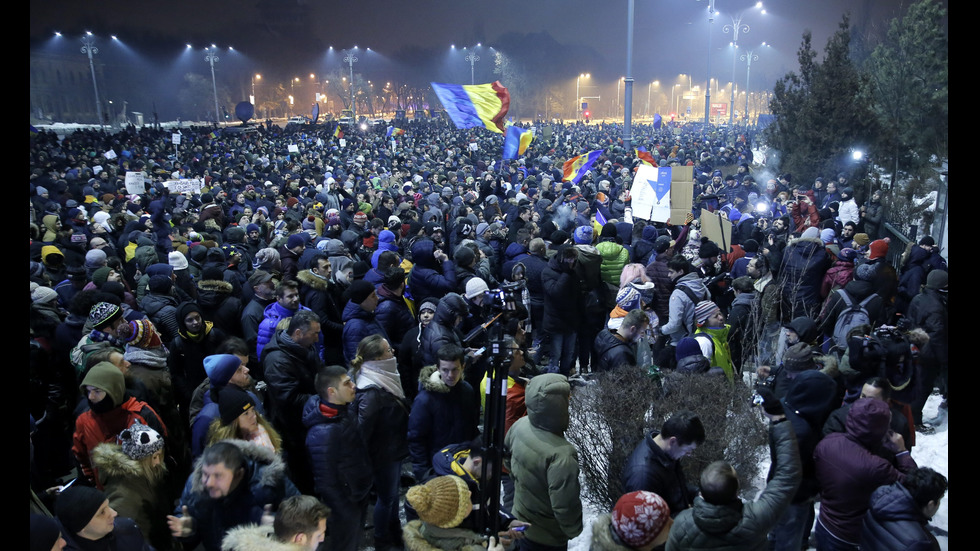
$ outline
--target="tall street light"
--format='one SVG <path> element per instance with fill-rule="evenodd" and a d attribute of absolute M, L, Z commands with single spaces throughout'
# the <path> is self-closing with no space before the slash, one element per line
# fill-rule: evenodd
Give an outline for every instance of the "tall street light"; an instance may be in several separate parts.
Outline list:
<path fill-rule="evenodd" d="M 580 80 L 584 78 L 590 78 L 591 75 L 588 73 L 581 73 L 576 79 L 576 113 L 578 114 L 578 118 L 581 118 L 581 105 L 580 84 Z"/>
<path fill-rule="evenodd" d="M 475 49 L 468 52 L 464 59 L 470 63 L 471 67 L 471 85 L 475 84 L 475 62 L 480 60 L 480 57 L 476 54 Z M 477 43 L 477 47 L 481 46 L 481 44 Z"/>
<path fill-rule="evenodd" d="M 95 101 L 97 112 L 97 116 L 100 128 L 104 128 L 102 113 L 99 96 L 94 65 L 93 55 L 98 54 L 98 48 L 94 46 L 94 37 L 91 32 L 88 32 L 81 38 L 83 45 L 80 52 L 87 55 L 89 61 L 95 97 Z"/>
<path fill-rule="evenodd" d="M 745 54 L 742 54 L 739 59 L 747 63 L 746 78 L 745 93 L 746 97 L 745 102 L 745 114 L 746 122 L 748 121 L 749 81 L 751 65 L 752 61 L 757 61 L 760 57 L 751 50 Z M 764 42 L 759 46 L 765 48 L 769 47 L 768 43 Z"/>
<path fill-rule="evenodd" d="M 656 86 L 659 88 L 659 80 L 655 80 L 648 85 L 648 95 L 646 107 L 647 117 L 652 116 L 651 105 L 651 96 L 652 88 Z"/>
<path fill-rule="evenodd" d="M 731 32 L 733 36 L 732 44 L 733 50 L 732 82 L 734 83 L 735 79 L 736 61 L 738 57 L 737 48 L 738 50 L 738 41 L 740 32 L 743 34 L 748 33 L 750 29 L 749 25 L 742 22 L 745 12 L 731 17 L 731 24 L 726 24 L 723 28 L 723 32 L 727 33 Z M 733 124 L 734 120 L 734 104 L 735 98 L 734 86 L 732 86 L 730 96 L 730 119 L 729 124 Z M 755 3 L 755 9 L 760 9 L 762 14 L 766 13 L 762 6 L 762 1 Z"/>
<path fill-rule="evenodd" d="M 717 15 L 715 8 L 715 0 L 708 0 L 708 31 L 707 52 L 706 75 L 707 87 L 705 97 L 704 123 L 707 124 L 710 122 L 710 66 L 711 44 L 711 28 L 715 14 Z"/>
<path fill-rule="evenodd" d="M 344 62 L 348 63 L 349 67 L 350 81 L 350 100 L 351 104 L 352 120 L 356 122 L 356 108 L 354 92 L 353 64 L 359 60 L 355 57 L 354 52 L 357 48 L 355 45 L 352 50 L 347 50 L 343 59 Z"/>
<path fill-rule="evenodd" d="M 261 74 L 254 74 L 251 78 L 251 97 L 250 99 L 254 107 L 256 105 L 255 92 L 255 80 L 261 80 Z"/>
<path fill-rule="evenodd" d="M 218 107 L 218 99 L 217 95 L 215 73 L 214 68 L 214 64 L 219 61 L 217 54 L 217 47 L 213 43 L 210 48 L 206 48 L 207 56 L 206 54 L 205 59 L 210 65 L 214 95 L 215 119 L 216 123 L 220 122 Z"/>

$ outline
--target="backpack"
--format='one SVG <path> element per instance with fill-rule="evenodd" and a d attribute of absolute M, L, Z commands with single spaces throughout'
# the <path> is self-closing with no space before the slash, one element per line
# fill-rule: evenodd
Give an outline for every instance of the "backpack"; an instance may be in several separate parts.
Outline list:
<path fill-rule="evenodd" d="M 873 325 L 867 310 L 867 306 L 873 298 L 877 296 L 876 292 L 871 294 L 859 303 L 855 303 L 842 288 L 838 292 L 845 305 L 845 309 L 838 317 L 834 326 L 833 339 L 834 345 L 842 350 L 847 348 L 848 336 L 851 330 L 855 327 L 862 325 Z"/>

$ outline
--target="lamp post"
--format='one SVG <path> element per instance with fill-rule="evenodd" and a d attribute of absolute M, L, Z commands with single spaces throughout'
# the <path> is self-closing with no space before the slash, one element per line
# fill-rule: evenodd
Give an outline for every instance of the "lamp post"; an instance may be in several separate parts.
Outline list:
<path fill-rule="evenodd" d="M 679 109 L 680 108 L 675 108 L 674 98 L 675 96 L 674 91 L 677 86 L 683 85 L 679 83 L 672 86 L 671 95 L 671 103 L 670 105 L 671 109 L 675 111 L 675 114 Z"/>
<path fill-rule="evenodd" d="M 708 0 L 708 42 L 707 40 L 708 52 L 706 66 L 706 75 L 707 87 L 705 97 L 704 123 L 707 124 L 710 122 L 710 66 L 711 44 L 711 27 L 715 14 L 716 16 L 715 4 L 715 0 Z"/>
<path fill-rule="evenodd" d="M 742 22 L 745 11 L 735 16 L 731 17 L 731 24 L 726 24 L 723 28 L 723 32 L 727 33 L 731 32 L 733 36 L 732 44 L 733 50 L 732 82 L 734 83 L 735 79 L 736 61 L 738 57 L 737 50 L 738 46 L 739 32 L 743 34 L 748 33 L 750 29 L 749 25 Z M 732 86 L 730 96 L 730 124 L 734 123 L 734 86 Z M 760 1 L 755 4 L 755 8 L 760 9 L 764 15 L 765 11 L 762 7 L 762 2 Z"/>
<path fill-rule="evenodd" d="M 480 60 L 480 58 L 475 51 L 468 52 L 464 59 L 470 63 L 471 69 L 471 85 L 475 84 L 475 62 Z M 476 47 L 478 47 L 482 44 L 478 43 Z"/>
<path fill-rule="evenodd" d="M 746 61 L 747 65 L 745 91 L 746 95 L 745 106 L 745 114 L 746 122 L 748 122 L 748 98 L 749 84 L 750 70 L 752 61 L 757 61 L 760 57 L 751 50 L 740 56 L 740 61 Z M 763 42 L 760 46 L 764 47 L 770 47 L 767 43 Z"/>
<path fill-rule="evenodd" d="M 205 49 L 206 53 L 205 60 L 209 63 L 211 72 L 214 96 L 215 118 L 216 123 L 220 122 L 218 107 L 218 102 L 215 77 L 214 64 L 219 61 L 219 57 L 217 55 L 217 47 L 213 43 L 210 48 Z"/>
<path fill-rule="evenodd" d="M 648 95 L 647 102 L 646 106 L 647 116 L 652 116 L 651 105 L 651 94 L 653 86 L 659 87 L 660 84 L 658 80 L 655 80 L 648 85 Z"/>
<path fill-rule="evenodd" d="M 349 67 L 350 81 L 350 100 L 352 116 L 352 120 L 356 122 L 356 108 L 354 92 L 353 64 L 359 60 L 355 56 L 353 51 L 357 49 L 356 45 L 352 50 L 347 51 L 343 59 L 344 62 L 348 63 Z"/>
<path fill-rule="evenodd" d="M 580 80 L 584 78 L 590 78 L 590 73 L 581 73 L 576 79 L 576 108 L 577 118 L 581 119 L 581 107 L 580 84 Z"/>
<path fill-rule="evenodd" d="M 257 105 L 255 91 L 255 80 L 261 80 L 261 74 L 255 74 L 251 76 L 251 101 L 253 106 Z"/>
<path fill-rule="evenodd" d="M 104 128 L 102 113 L 94 66 L 93 55 L 98 54 L 98 48 L 94 46 L 94 37 L 91 32 L 88 32 L 81 38 L 83 45 L 81 49 L 81 53 L 86 54 L 89 61 L 93 85 L 95 97 L 95 101 L 97 112 L 97 116 L 100 128 Z"/>

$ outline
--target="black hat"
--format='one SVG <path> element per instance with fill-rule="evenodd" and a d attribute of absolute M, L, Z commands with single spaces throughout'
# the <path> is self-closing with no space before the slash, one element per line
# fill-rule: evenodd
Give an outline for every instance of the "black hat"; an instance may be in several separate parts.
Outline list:
<path fill-rule="evenodd" d="M 348 288 L 346 292 L 347 298 L 352 302 L 356 304 L 361 304 L 375 291 L 375 287 L 368 281 L 362 279 L 353 282 Z"/>
<path fill-rule="evenodd" d="M 58 496 L 56 504 L 56 516 L 70 534 L 76 534 L 86 527 L 102 505 L 107 499 L 106 495 L 100 490 L 90 487 L 78 485 L 67 489 Z"/>
<path fill-rule="evenodd" d="M 219 408 L 219 413 L 222 424 L 227 425 L 236 419 L 255 405 L 252 399 L 246 392 L 235 386 L 230 385 L 220 389 L 218 402 Z"/>

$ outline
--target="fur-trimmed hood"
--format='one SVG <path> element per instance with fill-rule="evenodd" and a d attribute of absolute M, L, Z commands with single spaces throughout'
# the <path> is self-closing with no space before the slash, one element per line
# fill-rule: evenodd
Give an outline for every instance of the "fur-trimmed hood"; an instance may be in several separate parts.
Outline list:
<path fill-rule="evenodd" d="M 799 245 L 812 244 L 817 246 L 822 249 L 826 247 L 822 240 L 818 237 L 800 237 L 798 238 L 792 238 L 788 240 L 787 247 L 791 247 L 795 245 Z"/>
<path fill-rule="evenodd" d="M 246 478 L 250 485 L 269 486 L 275 486 L 279 481 L 287 476 L 285 463 L 276 453 L 269 449 L 248 441 L 233 439 L 224 441 L 239 446 L 246 458 Z M 199 458 L 195 463 L 191 478 L 192 482 L 191 489 L 193 493 L 204 493 L 205 491 L 202 479 L 203 459 Z"/>
<path fill-rule="evenodd" d="M 633 548 L 626 546 L 614 536 L 611 525 L 611 514 L 606 513 L 599 516 L 593 524 L 591 549 L 602 551 L 629 551 Z"/>
<path fill-rule="evenodd" d="M 296 278 L 302 284 L 308 286 L 317 291 L 323 292 L 327 292 L 329 281 L 328 279 L 313 273 L 310 269 L 298 271 Z"/>
<path fill-rule="evenodd" d="M 226 534 L 221 543 L 221 551 L 304 551 L 302 547 L 296 544 L 279 542 L 274 536 L 273 528 L 252 524 L 246 524 L 230 529 Z"/>
<path fill-rule="evenodd" d="M 448 394 L 452 389 L 443 382 L 436 365 L 424 366 L 420 373 L 419 381 L 423 390 L 430 392 Z"/>
<path fill-rule="evenodd" d="M 118 444 L 112 443 L 101 443 L 93 449 L 90 457 L 93 467 L 98 470 L 101 481 L 111 478 L 121 478 L 142 477 L 143 472 L 138 461 L 132 459 L 122 451 L 122 447 Z"/>
<path fill-rule="evenodd" d="M 197 284 L 199 291 L 211 292 L 221 294 L 231 294 L 233 291 L 233 287 L 231 283 L 221 280 L 200 280 Z"/>

